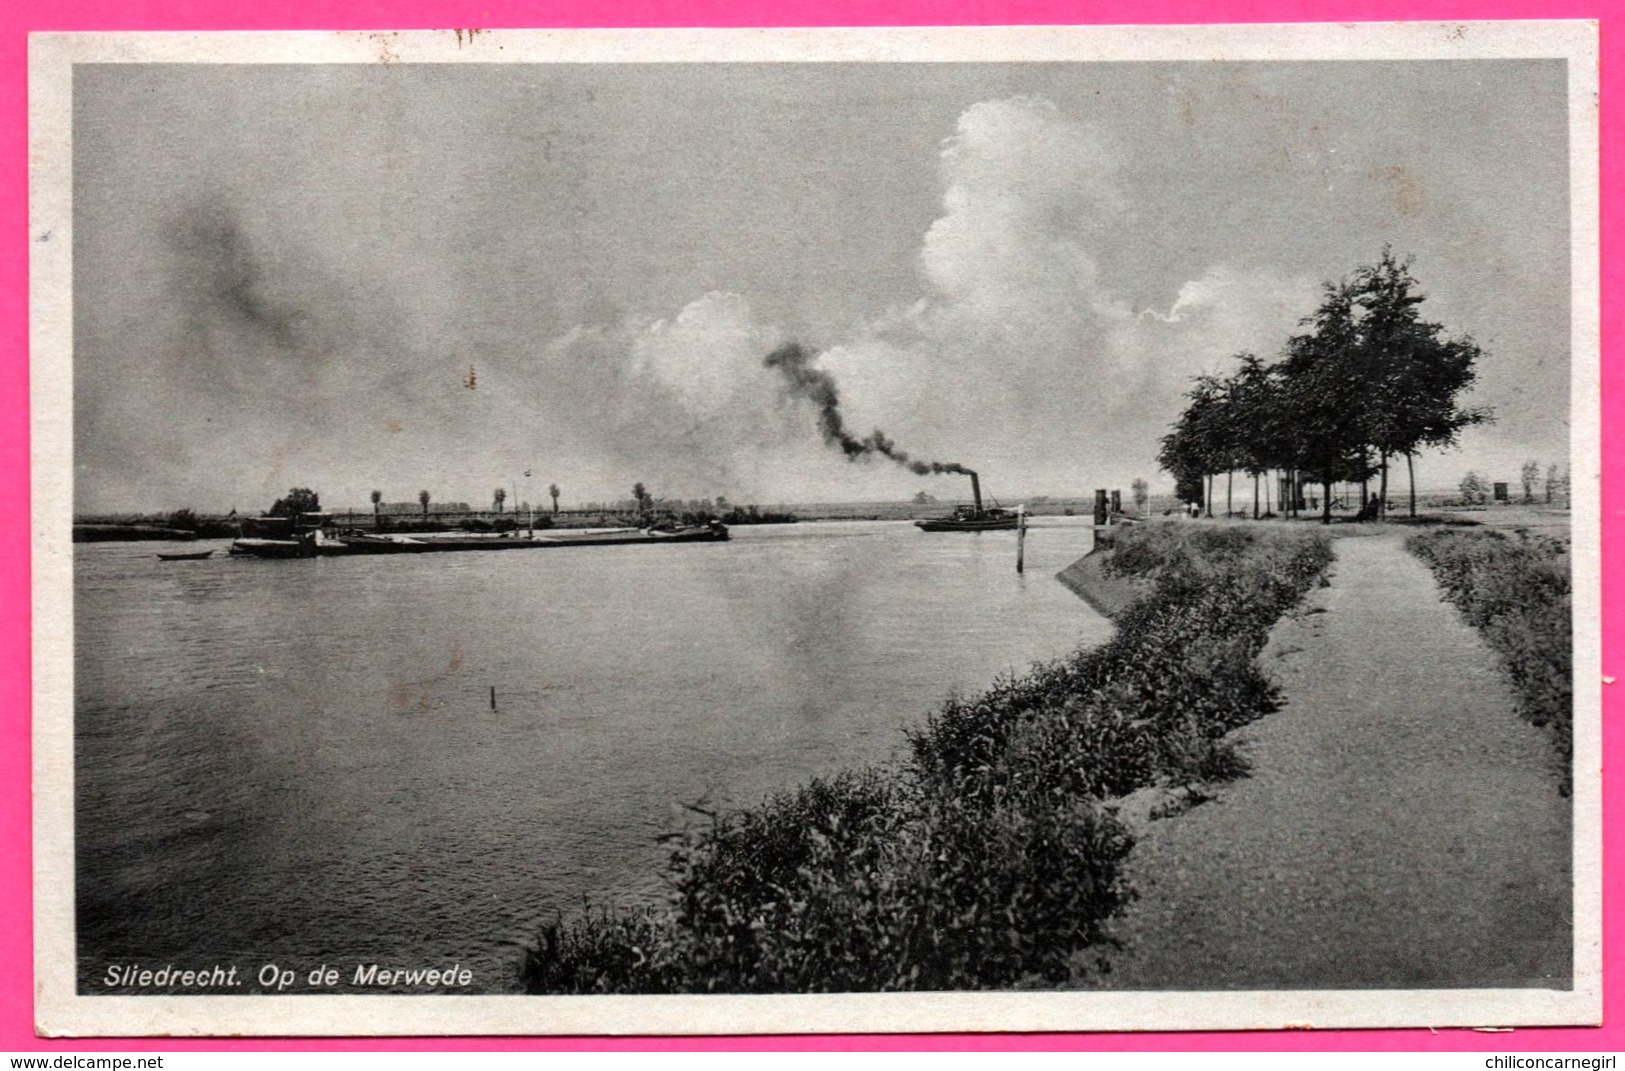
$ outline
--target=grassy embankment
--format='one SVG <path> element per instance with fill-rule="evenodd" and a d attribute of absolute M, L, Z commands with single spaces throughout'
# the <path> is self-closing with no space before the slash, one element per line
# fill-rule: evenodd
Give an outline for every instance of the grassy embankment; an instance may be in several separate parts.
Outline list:
<path fill-rule="evenodd" d="M 1563 792 L 1571 789 L 1573 680 L 1571 554 L 1566 540 L 1523 533 L 1512 535 L 1482 530 L 1442 530 L 1413 534 L 1405 546 L 1429 565 L 1445 594 L 1500 656 L 1523 717 L 1548 731 L 1561 764 Z"/>
<path fill-rule="evenodd" d="M 1122 533 L 1111 570 L 1136 579 L 1147 594 L 1118 614 L 1116 636 L 1097 648 L 1033 668 L 972 698 L 952 698 L 909 738 L 906 753 L 893 762 L 822 778 L 674 838 L 667 906 L 597 911 L 546 927 L 522 967 L 528 992 L 787 992 L 1014 987 L 1066 982 L 1079 952 L 1101 947 L 1105 920 L 1130 897 L 1120 866 L 1133 841 L 1106 802 L 1149 784 L 1190 785 L 1235 775 L 1240 763 L 1222 739 L 1226 733 L 1277 708 L 1277 691 L 1254 662 L 1272 624 L 1314 584 L 1332 557 L 1327 539 L 1308 531 L 1152 523 Z"/>

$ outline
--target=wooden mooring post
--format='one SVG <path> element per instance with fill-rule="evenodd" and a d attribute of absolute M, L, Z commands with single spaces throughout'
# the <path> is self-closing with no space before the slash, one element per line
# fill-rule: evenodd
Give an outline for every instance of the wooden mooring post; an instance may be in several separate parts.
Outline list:
<path fill-rule="evenodd" d="M 1017 550 L 1016 570 L 1019 575 L 1024 572 L 1024 549 L 1027 526 L 1027 516 L 1024 504 L 1017 507 L 1018 522 L 1017 527 Z"/>

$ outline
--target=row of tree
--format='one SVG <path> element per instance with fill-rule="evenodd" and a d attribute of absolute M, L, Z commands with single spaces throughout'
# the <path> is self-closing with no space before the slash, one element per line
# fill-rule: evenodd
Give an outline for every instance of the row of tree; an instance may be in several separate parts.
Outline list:
<path fill-rule="evenodd" d="M 1567 497 L 1569 490 L 1569 478 L 1567 469 L 1560 471 L 1558 464 L 1551 464 L 1546 468 L 1544 487 L 1544 501 L 1548 505 Z M 1531 460 L 1524 463 L 1520 473 L 1524 504 L 1536 503 L 1535 485 L 1540 478 L 1540 466 L 1538 461 Z"/>
<path fill-rule="evenodd" d="M 1278 360 L 1270 364 L 1250 353 L 1236 354 L 1237 368 L 1227 376 L 1200 375 L 1187 395 L 1188 405 L 1162 443 L 1158 464 L 1175 478 L 1179 498 L 1205 506 L 1211 516 L 1213 478 L 1241 471 L 1254 478 L 1254 515 L 1258 514 L 1258 480 L 1275 471 L 1288 492 L 1281 504 L 1284 512 L 1299 512 L 1305 483 L 1322 483 L 1322 519 L 1329 521 L 1335 483 L 1379 481 L 1378 510 L 1386 509 L 1389 463 L 1403 456 L 1411 473 L 1410 513 L 1415 515 L 1414 458 L 1419 449 L 1454 445 L 1463 429 L 1492 420 L 1489 408 L 1459 406 L 1457 397 L 1471 388 L 1481 350 L 1470 336 L 1447 337 L 1441 325 L 1422 319 L 1419 308 L 1423 300 L 1408 259 L 1399 260 L 1386 248 L 1377 264 L 1361 267 L 1342 282 L 1324 284 L 1322 305 L 1300 323 L 1303 330 L 1288 339 Z"/>
<path fill-rule="evenodd" d="M 319 495 L 309 488 L 292 488 L 288 495 L 277 499 L 268 512 L 270 516 L 293 517 L 303 514 L 320 512 Z M 430 490 L 419 490 L 417 499 L 427 521 L 432 499 Z M 554 483 L 549 485 L 548 492 L 552 500 L 552 512 L 556 515 L 559 511 L 560 487 Z M 495 512 L 502 514 L 507 495 L 506 489 L 496 488 L 494 495 Z M 384 497 L 382 491 L 376 489 L 370 493 L 376 523 Z"/>
<path fill-rule="evenodd" d="M 1460 504 L 1470 506 L 1488 504 L 1493 496 L 1504 498 L 1505 484 L 1499 485 L 1481 476 L 1475 471 L 1468 471 L 1458 485 Z M 1546 469 L 1544 487 L 1544 501 L 1547 505 L 1565 502 L 1569 493 L 1569 476 L 1567 470 L 1560 470 L 1558 465 L 1552 464 Z M 1520 471 L 1523 505 L 1537 503 L 1536 486 L 1542 476 L 1539 462 L 1531 460 L 1524 463 Z"/>
<path fill-rule="evenodd" d="M 499 487 L 494 490 L 493 499 L 494 511 L 499 515 L 503 513 L 507 495 L 506 488 Z M 425 489 L 419 491 L 417 498 L 426 521 L 428 517 L 432 498 L 430 490 Z M 559 499 L 561 491 L 557 483 L 549 484 L 548 493 L 552 500 L 552 512 L 556 515 L 559 511 Z M 382 490 L 373 489 L 370 494 L 376 523 L 384 497 Z"/>

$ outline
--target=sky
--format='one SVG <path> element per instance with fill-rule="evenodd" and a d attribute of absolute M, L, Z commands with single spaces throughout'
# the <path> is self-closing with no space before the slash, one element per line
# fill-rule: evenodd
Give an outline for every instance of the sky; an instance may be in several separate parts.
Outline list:
<path fill-rule="evenodd" d="M 1318 302 L 1321 287 L 1392 250 L 1413 259 L 1427 317 L 1484 347 L 1472 404 L 1494 407 L 1496 423 L 1417 463 L 1422 486 L 1452 486 L 1468 468 L 1516 484 L 1518 464 L 1566 459 L 1570 352 L 1566 87 L 1562 61 L 1441 60 L 1400 62 L 923 64 L 84 65 L 74 71 L 75 512 L 263 510 L 293 485 L 315 488 L 329 509 L 414 500 L 426 488 L 438 502 L 543 501 L 557 483 L 563 504 L 628 498 L 636 481 L 656 496 L 768 503 L 969 496 L 962 475 L 919 475 L 883 459 L 849 460 L 821 437 L 817 408 L 763 358 L 793 341 L 835 385 L 844 424 L 859 437 L 878 428 L 912 457 L 975 468 L 995 498 L 1086 495 L 1142 477 L 1171 490 L 1153 459 L 1195 373 L 1227 370 L 1244 350 L 1272 359 Z"/>

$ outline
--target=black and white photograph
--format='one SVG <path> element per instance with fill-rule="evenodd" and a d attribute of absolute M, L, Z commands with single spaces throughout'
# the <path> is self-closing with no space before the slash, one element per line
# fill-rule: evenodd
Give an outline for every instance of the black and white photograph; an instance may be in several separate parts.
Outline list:
<path fill-rule="evenodd" d="M 43 1033 L 714 1033 L 1593 1024 L 1600 1015 L 1595 25 L 1579 23 L 1245 27 L 41 35 L 32 44 L 38 1022 Z"/>

